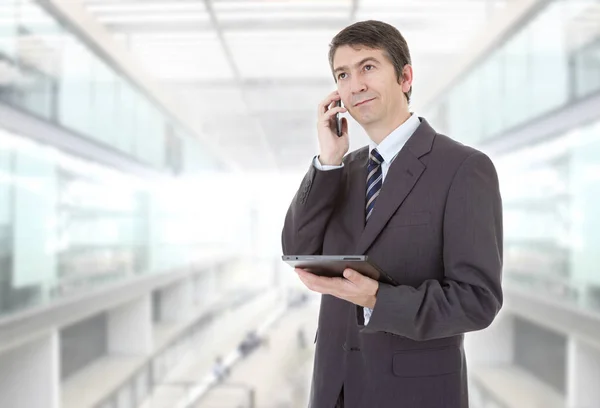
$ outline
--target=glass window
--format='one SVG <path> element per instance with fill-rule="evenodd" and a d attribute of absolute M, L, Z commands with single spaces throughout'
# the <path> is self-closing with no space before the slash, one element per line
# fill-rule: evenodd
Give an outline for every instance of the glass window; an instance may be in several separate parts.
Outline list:
<path fill-rule="evenodd" d="M 434 101 L 439 104 L 449 95 L 447 111 L 450 135 L 468 143 L 484 138 L 495 137 L 512 128 L 566 105 L 574 100 L 600 90 L 600 35 L 597 29 L 597 0 L 554 0 L 548 2 L 521 27 L 496 48 L 491 50 L 478 65 L 466 72 L 447 94 Z M 474 88 L 480 91 L 479 97 L 473 97 Z"/>
<path fill-rule="evenodd" d="M 17 12 L 16 0 L 4 0 L 0 5 L 0 54 L 7 58 L 13 59 L 15 58 L 15 54 L 17 31 L 17 23 L 16 10 Z M 0 78 L 4 77 L 0 74 Z"/>
<path fill-rule="evenodd" d="M 477 141 L 481 138 L 482 130 L 481 113 L 481 107 L 479 101 L 481 95 L 479 90 L 480 84 L 480 69 L 474 69 L 461 81 L 457 85 L 453 90 L 450 98 L 448 107 L 450 136 L 460 141 L 460 142 L 469 144 Z"/>
<path fill-rule="evenodd" d="M 481 81 L 481 97 L 480 106 L 481 108 L 482 136 L 484 140 L 496 134 L 501 130 L 503 125 L 504 113 L 500 108 L 502 106 L 503 88 L 504 85 L 502 76 L 503 64 L 503 53 L 496 51 L 489 58 L 482 66 Z"/>
<path fill-rule="evenodd" d="M 505 269 L 507 281 L 534 286 L 542 290 L 550 292 L 558 298 L 588 308 L 600 309 L 600 298 L 599 293 L 600 280 L 597 270 L 600 254 L 597 249 L 597 243 L 600 239 L 600 214 L 597 210 L 597 204 L 600 199 L 600 122 L 579 128 L 549 140 L 499 158 L 497 164 L 504 203 L 505 227 Z"/>
<path fill-rule="evenodd" d="M 463 136 L 466 132 L 465 126 L 465 122 L 468 118 L 462 109 L 466 106 L 466 95 L 464 91 L 464 86 L 465 82 L 464 79 L 457 83 L 457 84 L 451 92 L 447 102 L 448 122 L 448 131 L 450 136 L 458 140 L 463 141 Z"/>
<path fill-rule="evenodd" d="M 91 119 L 89 135 L 101 142 L 105 143 L 110 146 L 114 145 L 116 136 L 115 121 L 116 112 L 118 108 L 116 93 L 116 80 L 114 72 L 103 62 L 94 58 L 91 71 L 91 89 L 90 108 L 93 113 Z"/>
<path fill-rule="evenodd" d="M 600 261 L 600 251 L 598 251 L 598 242 L 600 242 L 600 212 L 597 205 L 600 201 L 600 122 L 575 133 L 576 141 L 571 152 L 569 175 L 569 194 L 572 198 L 572 205 L 570 213 L 571 229 L 570 239 L 571 251 L 570 264 L 574 283 L 579 286 L 586 285 L 593 285 L 600 288 L 600 277 L 597 266 Z"/>
<path fill-rule="evenodd" d="M 129 85 L 126 79 L 120 77 L 118 81 L 118 89 L 117 93 L 118 97 L 118 108 L 115 118 L 118 125 L 117 138 L 115 141 L 115 147 L 125 153 L 132 154 L 134 150 L 134 140 L 132 136 L 135 132 L 135 113 L 136 105 L 138 101 L 133 89 Z"/>
<path fill-rule="evenodd" d="M 15 57 L 21 72 L 21 76 L 18 82 L 19 97 L 14 101 L 20 106 L 38 115 L 48 119 L 55 119 L 53 101 L 56 91 L 58 68 L 60 61 L 60 55 L 58 47 L 62 29 L 38 5 L 30 1 L 21 1 L 17 11 L 18 21 L 16 51 Z"/>
<path fill-rule="evenodd" d="M 4 0 L 0 6 L 0 100 L 57 123 L 84 136 L 108 145 L 153 167 L 178 171 L 183 168 L 182 157 L 178 150 L 180 146 L 179 139 L 170 137 L 169 130 L 180 126 L 172 118 L 163 113 L 155 101 L 142 92 L 128 79 L 122 76 L 104 61 L 83 42 L 64 27 L 33 0 Z M 196 137 L 190 137 L 191 143 L 200 145 Z M 209 163 L 213 164 L 217 161 L 211 156 Z M 181 134 L 185 139 L 191 136 Z"/>
<path fill-rule="evenodd" d="M 476 67 L 465 80 L 464 88 L 463 90 L 465 97 L 465 106 L 458 107 L 463 111 L 463 120 L 462 127 L 465 129 L 463 134 L 460 135 L 461 141 L 470 144 L 476 143 L 481 139 L 483 126 L 482 120 L 481 91 L 481 67 Z"/>
<path fill-rule="evenodd" d="M 565 43 L 566 37 L 565 31 L 560 28 L 565 24 L 564 1 L 554 1 L 538 16 L 530 24 L 531 43 L 530 48 L 530 82 L 529 86 L 531 98 L 528 117 L 532 118 L 566 103 L 569 95 L 569 83 L 568 60 Z"/>
<path fill-rule="evenodd" d="M 147 272 L 147 248 L 146 233 L 147 215 L 144 205 L 147 198 L 139 179 L 90 163 L 0 130 L 0 236 L 0 306 L 1 312 L 16 310 L 46 301 L 135 273 Z"/>
<path fill-rule="evenodd" d="M 60 123 L 67 127 L 77 131 L 84 135 L 89 134 L 90 124 L 94 123 L 92 116 L 91 102 L 92 98 L 92 74 L 93 58 L 88 49 L 78 42 L 76 38 L 70 35 L 66 35 L 63 44 L 63 63 L 61 66 L 61 70 L 58 99 L 59 99 L 59 119 Z"/>
<path fill-rule="evenodd" d="M 592 93 L 600 90 L 600 35 L 596 39 L 583 47 L 574 54 L 574 70 L 576 93 L 578 97 L 584 97 Z"/>
<path fill-rule="evenodd" d="M 520 123 L 527 117 L 530 101 L 530 77 L 529 62 L 530 40 L 529 35 L 530 29 L 523 29 L 507 42 L 503 48 L 504 64 L 503 76 L 504 92 L 502 100 L 502 114 L 505 120 L 505 125 L 508 129 Z"/>
<path fill-rule="evenodd" d="M 45 147 L 22 141 L 13 154 L 13 176 L 16 183 L 16 188 L 14 192 L 13 223 L 13 268 L 12 285 L 16 288 L 25 287 L 31 285 L 39 285 L 43 290 L 52 287 L 56 280 L 56 259 L 55 255 L 56 239 L 55 231 L 56 219 L 56 174 L 52 151 Z M 45 295 L 47 291 L 40 292 Z"/>
<path fill-rule="evenodd" d="M 135 141 L 135 155 L 140 161 L 152 164 L 156 162 L 156 150 L 161 147 L 156 145 L 162 143 L 159 139 L 157 126 L 160 126 L 160 113 L 146 100 L 140 97 L 136 112 L 136 131 L 134 135 Z"/>

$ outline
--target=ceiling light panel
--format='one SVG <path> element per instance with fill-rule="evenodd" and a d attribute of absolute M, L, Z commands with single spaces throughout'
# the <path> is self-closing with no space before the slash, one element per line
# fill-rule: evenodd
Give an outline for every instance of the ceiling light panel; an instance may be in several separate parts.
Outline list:
<path fill-rule="evenodd" d="M 258 1 L 254 0 L 220 1 L 217 0 L 213 2 L 213 7 L 216 12 L 225 12 L 230 11 L 239 12 L 261 10 L 267 12 L 277 10 L 282 10 L 295 11 L 308 9 L 321 10 L 332 9 L 349 10 L 352 4 L 352 0 L 288 0 L 284 1 L 268 0 Z"/>
<path fill-rule="evenodd" d="M 506 5 L 506 0 L 489 1 L 475 0 L 457 0 L 453 1 L 443 0 L 395 0 L 393 1 L 381 0 L 360 1 L 357 13 L 357 20 L 375 19 L 384 21 L 395 20 L 408 20 L 415 19 L 432 22 L 442 22 L 453 23 L 476 20 L 484 21 L 494 13 Z"/>
<path fill-rule="evenodd" d="M 154 34 L 144 34 L 132 35 L 130 41 L 131 50 L 148 72 L 152 73 L 161 79 L 170 80 L 196 80 L 219 79 L 233 79 L 233 73 L 224 53 L 220 42 L 216 34 L 212 33 L 199 34 L 167 33 L 156 33 Z"/>
<path fill-rule="evenodd" d="M 95 3 L 86 5 L 86 9 L 91 12 L 98 15 L 102 14 L 135 13 L 164 12 L 206 12 L 205 2 L 201 1 L 192 2 L 188 1 L 184 2 L 179 2 L 175 1 L 169 2 L 127 2 L 111 2 Z"/>
<path fill-rule="evenodd" d="M 219 13 L 218 20 L 223 22 L 238 21 L 274 20 L 312 20 L 345 19 L 349 18 L 348 13 L 342 10 L 338 11 L 333 10 L 323 11 L 305 10 L 301 11 L 287 10 L 278 10 L 276 11 L 254 12 L 237 12 Z"/>
<path fill-rule="evenodd" d="M 225 37 L 236 63 L 243 78 L 330 78 L 331 74 L 327 59 L 328 45 L 337 31 L 291 30 L 256 31 L 226 33 Z"/>
<path fill-rule="evenodd" d="M 205 12 L 170 12 L 150 13 L 146 12 L 119 14 L 106 14 L 97 16 L 98 21 L 105 23 L 117 23 L 138 24 L 155 23 L 192 22 L 209 22 L 210 18 L 209 14 Z"/>

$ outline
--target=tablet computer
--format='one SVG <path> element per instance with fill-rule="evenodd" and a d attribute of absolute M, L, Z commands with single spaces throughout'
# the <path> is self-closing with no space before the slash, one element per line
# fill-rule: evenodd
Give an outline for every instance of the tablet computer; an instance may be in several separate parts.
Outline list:
<path fill-rule="evenodd" d="M 282 260 L 295 268 L 300 268 L 319 276 L 334 277 L 343 277 L 343 271 L 347 268 L 353 269 L 362 274 L 378 281 L 396 286 L 396 282 L 369 259 L 367 255 L 348 256 L 346 255 L 283 255 Z"/>

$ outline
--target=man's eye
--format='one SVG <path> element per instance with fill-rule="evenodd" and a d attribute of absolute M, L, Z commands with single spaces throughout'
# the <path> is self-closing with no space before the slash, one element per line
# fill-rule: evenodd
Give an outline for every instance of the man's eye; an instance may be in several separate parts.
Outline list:
<path fill-rule="evenodd" d="M 375 66 L 371 65 L 367 65 L 363 68 L 366 68 L 364 69 L 368 71 Z"/>
<path fill-rule="evenodd" d="M 344 79 L 346 74 L 345 73 L 341 73 L 338 75 L 338 79 Z"/>

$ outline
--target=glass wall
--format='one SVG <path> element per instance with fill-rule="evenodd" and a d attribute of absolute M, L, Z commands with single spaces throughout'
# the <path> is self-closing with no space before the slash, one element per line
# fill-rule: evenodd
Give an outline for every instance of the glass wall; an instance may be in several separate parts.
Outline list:
<path fill-rule="evenodd" d="M 216 173 L 206 173 L 204 178 L 196 176 L 189 182 L 167 177 L 160 180 L 143 179 L 74 157 L 58 150 L 9 133 L 0 127 L 0 316 L 113 282 L 141 274 L 161 273 L 189 267 L 209 256 L 240 254 L 240 237 L 245 237 L 245 225 L 236 223 L 238 219 L 230 215 L 231 207 L 215 205 L 206 199 L 209 183 Z M 213 183 L 210 191 L 217 197 L 223 193 Z"/>
<path fill-rule="evenodd" d="M 588 308 L 600 308 L 600 276 L 595 269 L 600 253 L 594 246 L 600 239 L 600 212 L 595 208 L 600 198 L 600 110 L 597 123 L 581 125 L 565 134 L 550 135 L 544 140 L 494 158 L 500 177 L 504 206 L 505 240 L 505 278 L 507 282 L 544 289 L 569 302 Z M 550 0 L 517 30 L 487 53 L 452 86 L 426 113 L 436 129 L 462 142 L 486 149 L 486 143 L 508 134 L 512 130 L 545 115 L 558 111 L 583 98 L 600 93 L 600 0 Z"/>
<path fill-rule="evenodd" d="M 600 275 L 597 270 L 600 258 L 597 244 L 600 240 L 600 212 L 597 207 L 600 200 L 600 120 L 593 124 L 572 130 L 565 134 L 558 135 L 550 140 L 534 145 L 497 159 L 497 163 L 504 203 L 505 229 L 505 274 L 507 281 L 551 292 L 557 297 L 583 307 L 600 310 Z"/>
<path fill-rule="evenodd" d="M 439 130 L 466 143 L 482 143 L 499 136 L 510 129 L 565 106 L 572 102 L 600 91 L 600 19 L 598 11 L 600 0 L 551 0 L 522 27 L 488 53 L 456 82 L 441 99 L 427 109 L 426 115 Z"/>
<path fill-rule="evenodd" d="M 163 112 L 159 106 L 130 81 L 108 65 L 66 27 L 61 25 L 33 0 L 3 0 L 0 4 L 0 101 L 34 114 L 93 140 L 111 147 L 157 169 L 167 169 L 177 172 L 186 167 L 180 149 L 173 149 L 173 144 L 181 144 L 183 139 L 197 146 L 203 154 L 195 155 L 188 154 L 187 160 L 198 161 L 210 155 L 197 140 L 170 117 Z M 211 158 L 211 163 L 220 166 L 215 158 Z"/>

